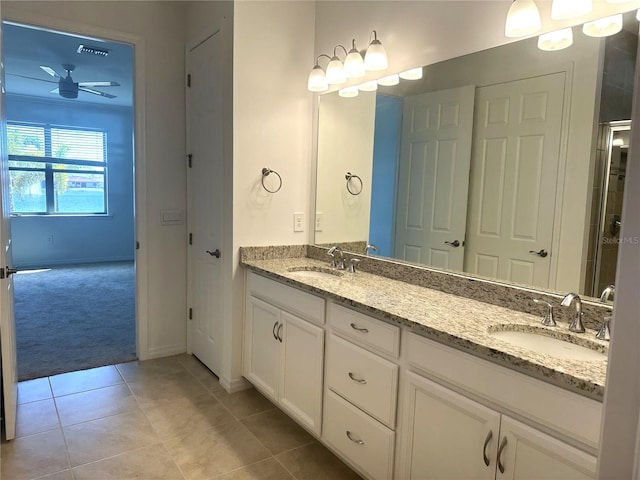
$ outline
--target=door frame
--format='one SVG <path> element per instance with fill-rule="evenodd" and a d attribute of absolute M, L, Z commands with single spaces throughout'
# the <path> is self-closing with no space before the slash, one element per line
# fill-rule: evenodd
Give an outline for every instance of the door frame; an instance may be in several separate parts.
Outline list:
<path fill-rule="evenodd" d="M 147 230 L 148 222 L 146 209 L 147 189 L 146 133 L 145 96 L 145 73 L 145 39 L 140 36 L 112 29 L 25 12 L 14 11 L 6 15 L 4 10 L 0 21 L 14 22 L 67 33 L 99 38 L 129 44 L 134 48 L 133 97 L 134 177 L 134 239 L 141 247 L 135 250 L 134 260 L 136 281 L 135 297 L 136 311 L 136 352 L 139 361 L 149 359 L 148 333 L 149 329 L 148 316 L 148 281 Z"/>

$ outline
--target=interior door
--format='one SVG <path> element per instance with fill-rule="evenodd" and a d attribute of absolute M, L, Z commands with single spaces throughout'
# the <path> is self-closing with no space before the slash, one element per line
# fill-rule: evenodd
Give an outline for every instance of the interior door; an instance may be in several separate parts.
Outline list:
<path fill-rule="evenodd" d="M 5 97 L 4 80 L 5 76 L 4 67 L 4 60 L 0 64 L 0 117 L 1 121 L 0 136 L 0 202 L 2 213 L 0 224 L 0 342 L 2 367 L 3 411 L 6 439 L 10 440 L 15 437 L 17 394 L 17 362 L 15 329 L 13 280 L 11 276 L 12 256 L 11 243 L 10 218 L 9 177 L 6 136 Z M 2 33 L 0 29 L 0 58 L 2 58 Z"/>
<path fill-rule="evenodd" d="M 404 101 L 400 161 L 398 176 L 395 251 L 395 257 L 409 261 L 447 269 L 462 270 L 463 264 L 472 134 L 475 86 L 467 86 L 459 88 L 406 97 Z"/>
<path fill-rule="evenodd" d="M 223 304 L 222 287 L 222 255 L 231 253 L 222 251 L 223 180 L 221 175 L 223 158 L 222 153 L 221 83 L 219 64 L 221 56 L 221 33 L 218 31 L 188 50 L 187 57 L 190 75 L 187 104 L 188 110 L 188 139 L 191 157 L 188 172 L 189 203 L 188 208 L 190 238 L 188 287 L 190 311 L 190 351 L 216 374 L 220 372 Z"/>
<path fill-rule="evenodd" d="M 564 72 L 479 88 L 477 94 L 470 182 L 469 213 L 464 271 L 489 277 L 545 288 L 550 286 L 550 263 L 555 205 L 555 195 L 559 161 L 564 91 Z"/>

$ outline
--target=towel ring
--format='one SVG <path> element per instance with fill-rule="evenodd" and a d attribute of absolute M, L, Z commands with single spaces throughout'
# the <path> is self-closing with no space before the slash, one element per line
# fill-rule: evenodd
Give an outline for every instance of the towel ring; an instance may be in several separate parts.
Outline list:
<path fill-rule="evenodd" d="M 358 195 L 362 192 L 363 188 L 363 183 L 361 178 L 357 175 L 350 173 L 352 172 L 348 172 L 345 176 L 346 182 L 346 187 L 349 193 L 354 196 Z M 350 181 L 353 179 L 357 179 L 359 182 L 360 186 L 358 190 L 359 191 L 355 191 L 350 188 Z"/>
<path fill-rule="evenodd" d="M 276 171 L 272 170 L 265 166 L 262 170 L 262 177 L 261 182 L 262 186 L 267 192 L 272 193 L 276 193 L 281 189 L 282 185 L 282 179 L 280 175 Z M 266 176 L 267 177 L 271 173 L 275 174 L 278 178 L 278 183 L 279 181 L 278 187 L 274 190 L 270 190 L 266 187 L 264 181 Z"/>

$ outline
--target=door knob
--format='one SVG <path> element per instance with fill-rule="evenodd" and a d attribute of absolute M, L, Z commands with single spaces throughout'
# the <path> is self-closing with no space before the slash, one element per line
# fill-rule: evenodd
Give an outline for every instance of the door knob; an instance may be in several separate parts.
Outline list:
<path fill-rule="evenodd" d="M 444 243 L 451 246 L 456 248 L 460 246 L 460 242 L 457 240 L 452 241 L 454 242 L 445 241 Z"/>
<path fill-rule="evenodd" d="M 529 251 L 530 254 L 537 255 L 543 258 L 547 257 L 548 256 L 548 252 L 546 250 L 542 249 L 538 251 Z"/>
<path fill-rule="evenodd" d="M 221 257 L 221 253 L 219 249 L 214 250 L 216 251 L 212 251 L 206 250 L 206 254 L 207 253 L 211 256 L 213 256 L 217 258 L 219 258 Z"/>

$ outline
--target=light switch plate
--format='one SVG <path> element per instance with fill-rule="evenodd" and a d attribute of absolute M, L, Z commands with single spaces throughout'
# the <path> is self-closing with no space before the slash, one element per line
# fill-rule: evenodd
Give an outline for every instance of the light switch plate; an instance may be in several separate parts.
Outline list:
<path fill-rule="evenodd" d="M 294 224 L 294 229 L 293 227 L 294 232 L 303 232 L 304 230 L 304 213 L 302 212 L 294 212 L 293 216 Z"/>
<path fill-rule="evenodd" d="M 322 212 L 318 212 L 316 213 L 315 222 L 315 231 L 320 233 L 323 229 L 323 225 L 324 221 Z"/>

